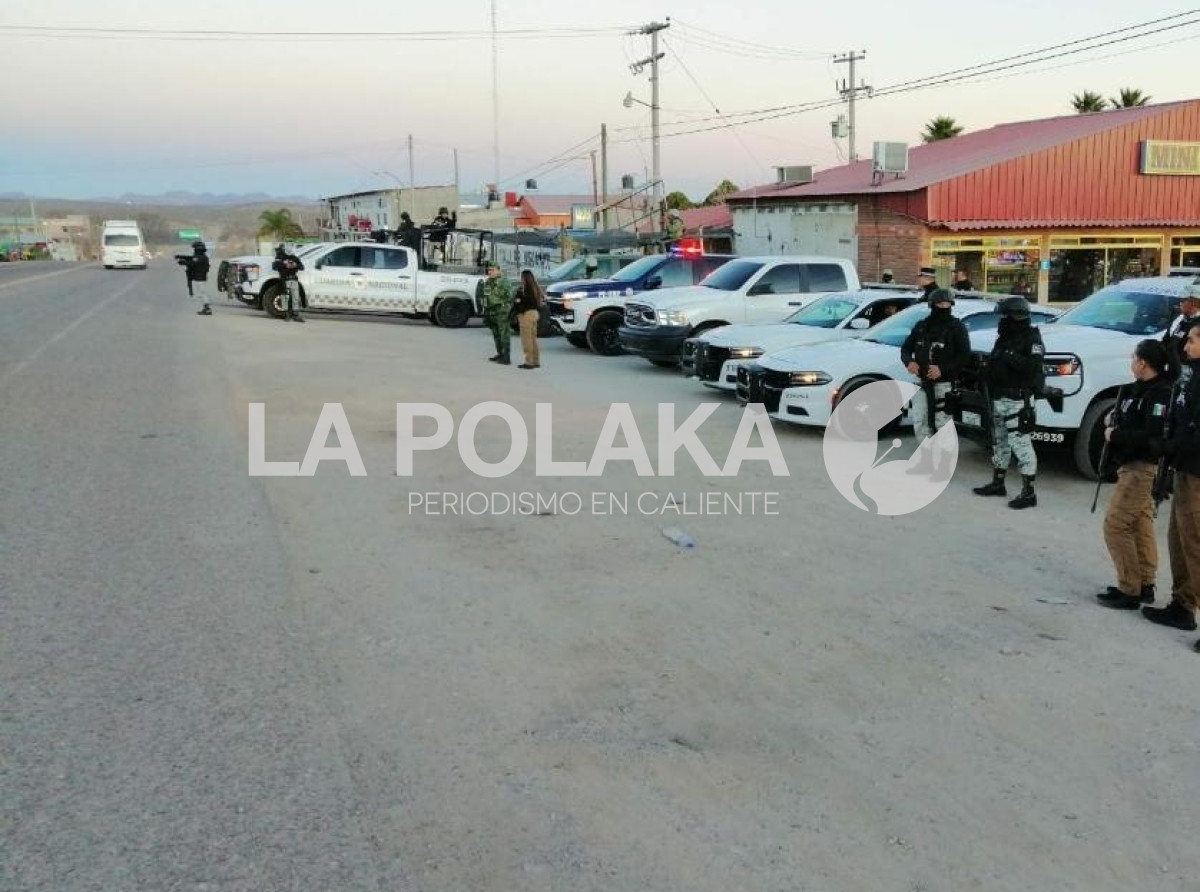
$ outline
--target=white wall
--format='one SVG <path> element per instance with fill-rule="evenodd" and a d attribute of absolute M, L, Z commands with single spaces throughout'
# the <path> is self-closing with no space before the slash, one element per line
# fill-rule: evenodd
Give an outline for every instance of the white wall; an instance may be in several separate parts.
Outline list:
<path fill-rule="evenodd" d="M 736 252 L 744 255 L 812 254 L 845 258 L 857 265 L 857 208 L 852 204 L 835 203 L 831 204 L 777 204 L 732 208 Z"/>

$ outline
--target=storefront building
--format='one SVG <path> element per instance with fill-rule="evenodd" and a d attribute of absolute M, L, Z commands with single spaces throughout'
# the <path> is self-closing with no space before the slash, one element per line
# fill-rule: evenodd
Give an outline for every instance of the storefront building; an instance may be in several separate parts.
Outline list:
<path fill-rule="evenodd" d="M 828 252 L 835 249 L 856 262 L 863 280 L 876 279 L 886 267 L 893 269 L 899 281 L 912 281 L 920 265 L 937 266 L 941 283 L 949 284 L 954 270 L 964 270 L 975 288 L 996 293 L 1021 293 L 1042 301 L 1076 301 L 1108 283 L 1125 278 L 1165 274 L 1172 267 L 1200 267 L 1200 99 L 1183 102 L 1009 124 L 910 149 L 905 172 L 880 173 L 869 159 L 818 173 L 809 184 L 778 183 L 729 196 L 740 253 Z"/>

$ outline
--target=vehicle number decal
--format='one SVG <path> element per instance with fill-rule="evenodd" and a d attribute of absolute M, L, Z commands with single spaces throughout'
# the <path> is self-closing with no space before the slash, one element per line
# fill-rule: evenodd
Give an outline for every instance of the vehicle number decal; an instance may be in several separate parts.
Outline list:
<path fill-rule="evenodd" d="M 1065 442 L 1067 436 L 1063 433 L 1059 433 L 1046 431 L 1033 431 L 1030 436 L 1031 440 L 1053 444 L 1061 444 Z"/>

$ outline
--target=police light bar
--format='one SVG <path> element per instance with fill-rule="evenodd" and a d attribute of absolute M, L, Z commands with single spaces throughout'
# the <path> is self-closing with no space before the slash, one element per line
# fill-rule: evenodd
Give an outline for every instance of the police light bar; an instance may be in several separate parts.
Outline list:
<path fill-rule="evenodd" d="M 700 256 L 703 252 L 703 248 L 701 239 L 689 238 L 680 240 L 671 247 L 670 251 L 673 255 L 690 256 Z"/>

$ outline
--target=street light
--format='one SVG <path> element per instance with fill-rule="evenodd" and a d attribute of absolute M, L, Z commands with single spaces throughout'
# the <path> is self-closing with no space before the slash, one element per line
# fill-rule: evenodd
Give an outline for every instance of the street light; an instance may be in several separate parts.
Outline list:
<path fill-rule="evenodd" d="M 654 108 L 651 104 L 645 102 L 634 97 L 630 90 L 621 102 L 625 108 L 631 108 L 634 103 L 639 104 L 649 108 Z"/>

